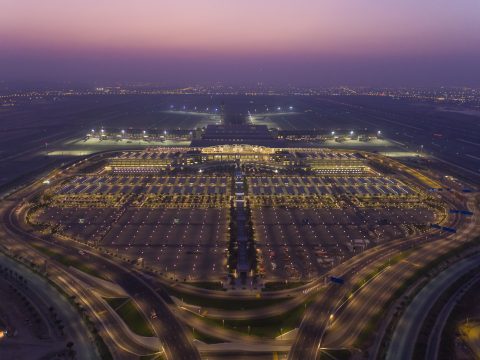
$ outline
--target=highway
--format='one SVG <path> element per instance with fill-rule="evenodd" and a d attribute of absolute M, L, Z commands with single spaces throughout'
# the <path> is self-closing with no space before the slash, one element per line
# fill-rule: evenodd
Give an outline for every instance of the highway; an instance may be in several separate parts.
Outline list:
<path fill-rule="evenodd" d="M 371 318 L 384 308 L 390 297 L 409 277 L 413 276 L 416 270 L 424 266 L 442 254 L 447 252 L 456 246 L 447 240 L 443 241 L 440 240 L 423 246 L 417 251 L 398 263 L 387 268 L 357 294 L 351 298 L 347 305 L 334 320 L 324 341 L 323 346 L 330 347 L 344 347 L 353 346 L 356 340 Z"/>
<path fill-rule="evenodd" d="M 469 258 L 461 260 L 442 272 L 425 286 L 415 297 L 405 311 L 399 321 L 395 329 L 386 357 L 387 360 L 398 360 L 411 359 L 413 354 L 417 337 L 421 328 L 420 324 L 422 324 L 431 308 L 440 295 L 451 285 L 458 279 L 468 272 L 478 268 L 480 260 L 480 254 Z"/>
<path fill-rule="evenodd" d="M 341 287 L 331 284 L 317 301 L 310 305 L 303 319 L 294 343 L 289 353 L 289 359 L 293 360 L 302 359 L 316 359 L 324 335 L 329 323 L 331 314 L 332 314 L 345 292 Z"/>

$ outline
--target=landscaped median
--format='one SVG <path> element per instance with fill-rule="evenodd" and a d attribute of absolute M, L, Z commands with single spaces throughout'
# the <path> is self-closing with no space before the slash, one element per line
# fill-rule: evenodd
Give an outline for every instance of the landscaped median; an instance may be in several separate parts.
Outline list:
<path fill-rule="evenodd" d="M 102 272 L 100 272 L 87 262 L 79 261 L 77 257 L 68 255 L 62 254 L 60 250 L 56 249 L 52 246 L 48 247 L 44 244 L 36 243 L 35 244 L 31 243 L 30 245 L 34 248 L 50 258 L 51 259 L 58 262 L 63 265 L 67 267 L 73 267 L 89 275 L 93 276 L 98 277 L 104 280 L 110 280 L 104 276 L 102 276 Z"/>
<path fill-rule="evenodd" d="M 179 314 L 183 321 L 190 327 L 195 338 L 208 343 L 213 343 L 229 341 L 242 341 L 242 339 L 255 341 L 262 340 L 283 340 L 282 335 L 297 328 L 300 324 L 303 318 L 305 311 L 312 301 L 312 297 L 304 303 L 280 315 L 271 317 L 260 317 L 253 319 L 237 320 L 210 318 L 206 315 L 185 309 Z M 202 335 L 207 337 L 205 341 L 202 339 Z M 209 329 L 208 335 L 205 335 Z"/>
<path fill-rule="evenodd" d="M 377 276 L 383 271 L 390 266 L 392 266 L 398 263 L 402 260 L 406 258 L 410 253 L 411 255 L 411 250 L 405 251 L 397 254 L 388 260 L 376 267 L 373 271 L 368 274 L 361 280 L 355 283 L 352 287 L 349 295 L 348 295 L 343 299 L 346 301 L 357 291 L 363 286 Z"/>
<path fill-rule="evenodd" d="M 154 337 L 155 334 L 150 324 L 145 317 L 138 308 L 132 299 L 126 298 L 109 298 L 105 299 L 108 304 L 121 318 L 130 329 L 136 334 L 145 337 Z"/>
<path fill-rule="evenodd" d="M 171 287 L 167 289 L 170 296 L 174 296 L 186 304 L 195 306 L 228 310 L 242 310 L 257 309 L 273 305 L 280 304 L 288 299 L 287 297 L 283 298 L 268 299 L 260 297 L 253 297 L 250 299 L 237 299 L 233 296 L 228 298 L 222 297 L 210 297 L 199 295 L 188 294 L 178 290 L 178 289 Z"/>

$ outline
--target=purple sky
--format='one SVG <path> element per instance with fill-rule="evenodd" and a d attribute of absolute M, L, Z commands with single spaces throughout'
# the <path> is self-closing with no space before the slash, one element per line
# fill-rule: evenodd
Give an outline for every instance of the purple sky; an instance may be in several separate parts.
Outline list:
<path fill-rule="evenodd" d="M 148 81 L 175 84 L 201 82 L 254 83 L 258 81 L 275 84 L 317 85 L 322 86 L 345 84 L 358 85 L 480 85 L 480 0 L 247 0 L 40 0 L 2 0 L 0 10 L 0 80 L 107 81 Z"/>

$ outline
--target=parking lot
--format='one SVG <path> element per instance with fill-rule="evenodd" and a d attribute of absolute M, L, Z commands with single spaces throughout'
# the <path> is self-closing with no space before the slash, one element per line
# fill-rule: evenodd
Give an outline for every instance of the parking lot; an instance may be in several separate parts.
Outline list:
<path fill-rule="evenodd" d="M 226 258 L 224 252 L 227 246 L 227 209 L 206 209 L 160 208 L 156 209 L 138 208 L 112 208 L 98 209 L 49 207 L 39 215 L 39 221 L 44 222 L 53 222 L 59 225 L 62 232 L 71 237 L 84 242 L 90 241 L 96 243 L 122 257 L 133 259 L 143 258 L 145 265 L 153 266 L 163 273 L 181 279 L 194 280 L 199 279 L 218 278 L 225 274 Z"/>
<path fill-rule="evenodd" d="M 379 177 L 335 177 L 325 176 L 321 177 L 309 176 L 259 176 L 248 178 L 249 189 L 253 195 L 345 195 L 343 194 L 358 196 L 404 196 L 413 195 L 415 191 L 395 178 Z"/>
<path fill-rule="evenodd" d="M 77 195 L 82 194 L 89 195 L 142 194 L 157 194 L 200 195 L 228 194 L 229 186 L 231 184 L 226 176 L 210 177 L 204 176 L 113 176 L 79 176 L 73 179 L 67 184 L 58 189 L 57 194 L 68 195 Z"/>
<path fill-rule="evenodd" d="M 231 213 L 235 211 L 233 200 L 243 192 L 251 215 L 246 224 L 251 225 L 257 257 L 256 270 L 269 281 L 290 279 L 305 280 L 312 279 L 348 258 L 377 244 L 428 231 L 430 223 L 436 223 L 438 208 L 435 198 L 404 177 L 393 175 L 383 176 L 373 171 L 356 174 L 321 175 L 315 171 L 298 171 L 294 167 L 281 172 L 258 168 L 248 172 L 242 180 L 246 183 L 234 192 L 234 175 L 227 169 L 214 169 L 210 173 L 194 169 L 161 170 L 156 173 L 117 173 L 112 169 L 102 169 L 95 173 L 75 175 L 52 187 L 47 187 L 47 206 L 38 208 L 32 218 L 45 230 L 99 246 L 125 260 L 138 262 L 140 266 L 152 267 L 165 276 L 183 281 L 208 280 L 225 280 L 227 273 L 235 271 L 227 267 L 227 260 L 239 244 L 231 244 L 229 227 Z M 131 156 L 127 151 L 126 156 L 142 157 L 141 152 Z"/>
<path fill-rule="evenodd" d="M 280 207 L 259 207 L 251 209 L 256 243 L 259 250 L 260 270 L 269 279 L 308 279 L 323 273 L 328 269 L 370 246 L 408 235 L 419 233 L 434 219 L 433 211 L 425 208 L 411 208 L 367 209 L 341 208 L 308 209 Z"/>

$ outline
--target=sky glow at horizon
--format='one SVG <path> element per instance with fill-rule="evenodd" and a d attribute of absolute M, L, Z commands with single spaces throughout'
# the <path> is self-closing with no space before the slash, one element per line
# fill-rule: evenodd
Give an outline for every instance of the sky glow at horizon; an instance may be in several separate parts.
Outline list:
<path fill-rule="evenodd" d="M 177 63 L 179 72 L 190 72 L 181 80 L 204 81 L 219 69 L 216 81 L 229 77 L 226 81 L 235 81 L 235 76 L 227 74 L 234 68 L 253 78 L 262 72 L 266 81 L 279 78 L 278 72 L 291 71 L 294 82 L 312 78 L 311 71 L 316 71 L 319 81 L 333 69 L 341 72 L 341 68 L 360 66 L 357 78 L 351 71 L 347 71 L 353 82 L 364 79 L 367 73 L 387 62 L 406 71 L 416 67 L 444 71 L 453 65 L 450 71 L 473 70 L 470 65 L 480 58 L 480 0 L 460 0 L 453 2 L 444 0 L 402 1 L 368 0 L 355 1 L 343 0 L 281 0 L 245 1 L 195 0 L 143 0 L 135 1 L 101 0 L 66 1 L 58 0 L 3 0 L 0 16 L 0 79 L 19 77 L 22 73 L 31 77 L 74 78 L 80 73 L 92 79 L 127 80 L 146 79 L 174 81 L 172 71 Z M 120 79 L 118 72 L 130 71 L 124 79 Z M 311 73 L 302 72 L 302 67 Z"/>

